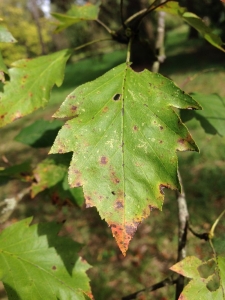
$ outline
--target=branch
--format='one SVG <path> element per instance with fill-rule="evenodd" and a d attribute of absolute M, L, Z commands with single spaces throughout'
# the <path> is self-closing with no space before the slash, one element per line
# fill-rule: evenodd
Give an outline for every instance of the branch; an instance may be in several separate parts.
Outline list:
<path fill-rule="evenodd" d="M 155 48 L 157 55 L 157 61 L 154 62 L 152 68 L 152 72 L 156 72 L 155 73 L 159 71 L 160 63 L 164 62 L 165 58 L 166 58 L 164 48 L 165 27 L 165 12 L 159 12 L 158 14 L 158 18 L 157 35 Z"/>
<path fill-rule="evenodd" d="M 74 51 L 76 51 L 88 46 L 93 44 L 99 42 L 110 40 L 112 41 L 114 39 L 110 38 L 104 38 L 100 39 L 97 39 L 89 42 L 77 47 L 73 48 Z"/>
<path fill-rule="evenodd" d="M 128 26 L 132 21 L 136 20 L 140 23 L 143 19 L 145 17 L 150 13 L 159 7 L 169 2 L 174 1 L 172 0 L 167 0 L 163 2 L 160 1 L 161 2 L 157 5 L 155 4 L 159 2 L 159 1 L 160 0 L 155 0 L 149 7 L 138 12 L 129 17 L 125 22 L 126 25 Z"/>
<path fill-rule="evenodd" d="M 173 275 L 169 276 L 171 277 L 168 277 L 162 281 L 151 286 L 145 289 L 140 290 L 134 293 L 129 295 L 122 298 L 122 300 L 128 300 L 137 299 L 137 297 L 139 297 L 141 293 L 146 292 L 150 292 L 161 288 L 166 286 L 173 285 L 177 282 L 177 279 L 173 279 Z"/>
<path fill-rule="evenodd" d="M 120 13 L 121 23 L 124 29 L 126 29 L 126 27 L 123 16 L 123 0 L 120 0 Z"/>
<path fill-rule="evenodd" d="M 154 3 L 147 8 L 139 11 L 131 16 L 124 22 L 125 28 L 123 26 L 121 27 L 116 31 L 111 31 L 111 34 L 114 40 L 119 41 L 117 42 L 128 44 L 130 36 L 133 35 L 137 34 L 139 26 L 144 17 L 159 7 L 169 2 L 174 1 L 172 0 L 167 0 L 158 4 L 159 0 L 155 0 Z"/>
<path fill-rule="evenodd" d="M 3 200 L 0 204 L 0 224 L 6 222 L 9 218 L 15 209 L 19 201 L 21 201 L 24 196 L 30 193 L 30 187 L 24 189 L 14 197 L 10 198 L 7 198 Z"/>
<path fill-rule="evenodd" d="M 100 20 L 98 19 L 94 20 L 104 28 L 106 29 L 108 33 L 112 34 L 112 30 L 104 23 Z"/>
<path fill-rule="evenodd" d="M 206 233 L 200 233 L 202 234 L 196 233 L 189 225 L 188 228 L 192 234 L 200 239 L 207 241 L 209 240 L 209 233 L 205 232 Z"/>
<path fill-rule="evenodd" d="M 181 177 L 179 172 L 178 171 L 178 175 L 181 187 L 181 193 L 177 193 L 178 211 L 179 224 L 178 241 L 178 255 L 177 260 L 178 262 L 185 258 L 186 256 L 186 248 L 187 234 L 189 215 L 186 200 Z M 174 299 L 178 299 L 184 287 L 184 278 L 181 274 L 176 283 L 176 298 Z"/>

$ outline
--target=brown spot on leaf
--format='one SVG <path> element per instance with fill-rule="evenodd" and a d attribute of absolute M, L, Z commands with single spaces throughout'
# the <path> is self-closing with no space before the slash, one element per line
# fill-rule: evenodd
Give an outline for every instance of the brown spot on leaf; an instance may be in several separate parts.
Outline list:
<path fill-rule="evenodd" d="M 133 225 L 129 225 L 125 226 L 125 229 L 129 239 L 131 239 L 134 235 L 135 231 L 136 233 L 138 222 L 136 226 L 135 222 L 133 227 Z"/>
<path fill-rule="evenodd" d="M 108 162 L 108 158 L 104 156 L 102 156 L 100 162 L 102 163 L 100 164 L 106 165 Z"/>
<path fill-rule="evenodd" d="M 134 131 L 138 131 L 138 128 L 135 124 L 133 128 Z"/>
<path fill-rule="evenodd" d="M 102 111 L 104 113 L 106 113 L 108 111 L 108 107 L 104 107 Z"/>
<path fill-rule="evenodd" d="M 78 107 L 74 105 L 72 105 L 71 108 L 72 111 L 77 111 L 77 109 Z"/>
<path fill-rule="evenodd" d="M 118 209 L 125 207 L 124 206 L 122 202 L 121 201 L 117 201 L 115 206 L 117 210 Z"/>
<path fill-rule="evenodd" d="M 14 121 L 21 118 L 22 116 L 23 115 L 19 112 L 16 112 L 16 113 L 12 119 Z"/>
<path fill-rule="evenodd" d="M 72 170 L 71 168 L 70 172 L 76 175 L 74 177 L 75 179 L 71 184 L 72 187 L 76 187 L 84 185 L 83 184 L 82 175 L 80 171 L 75 169 L 76 170 Z"/>
<path fill-rule="evenodd" d="M 167 184 L 161 184 L 159 185 L 159 189 L 161 194 L 164 195 L 164 190 L 163 192 L 164 188 L 171 188 L 170 184 L 166 183 Z"/>
<path fill-rule="evenodd" d="M 164 129 L 163 126 L 158 127 L 161 129 L 159 130 L 163 130 Z"/>
<path fill-rule="evenodd" d="M 54 267 L 53 265 L 52 270 L 56 270 L 57 269 L 55 265 Z"/>
<path fill-rule="evenodd" d="M 184 139 L 178 139 L 178 143 L 182 145 L 186 142 L 185 141 Z"/>
<path fill-rule="evenodd" d="M 161 140 L 160 140 L 159 144 L 160 142 L 160 144 L 164 142 Z"/>

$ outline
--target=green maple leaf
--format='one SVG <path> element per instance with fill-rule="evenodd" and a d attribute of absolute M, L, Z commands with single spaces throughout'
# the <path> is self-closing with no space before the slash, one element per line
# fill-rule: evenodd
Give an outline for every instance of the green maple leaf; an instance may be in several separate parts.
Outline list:
<path fill-rule="evenodd" d="M 68 155 L 52 155 L 47 158 L 40 163 L 38 165 L 33 171 L 36 182 L 33 183 L 31 189 L 31 196 L 34 197 L 39 193 L 43 191 L 48 188 L 55 186 L 58 183 L 63 180 L 67 171 L 70 159 L 71 159 L 71 154 L 66 154 Z"/>
<path fill-rule="evenodd" d="M 33 59 L 23 59 L 13 63 L 13 68 L 9 69 L 10 82 L 7 82 L 4 87 L 4 93 L 0 93 L 0 127 L 5 125 L 34 111 L 41 107 L 44 107 L 49 101 L 51 89 L 55 83 L 57 86 L 61 86 L 64 76 L 64 72 L 65 64 L 71 54 L 70 50 L 66 49 L 50 55 L 43 56 Z"/>
<path fill-rule="evenodd" d="M 225 136 L 225 99 L 216 94 L 207 95 L 199 94 L 192 94 L 193 98 L 200 103 L 203 109 L 202 111 L 183 111 L 181 112 L 181 116 L 182 120 L 187 121 L 195 117 L 201 124 L 206 133 L 214 134 L 218 134 L 221 136 Z"/>
<path fill-rule="evenodd" d="M 225 283 L 225 258 L 219 256 L 215 259 L 213 259 L 203 262 L 194 256 L 190 256 L 179 262 L 170 268 L 172 270 L 182 275 L 191 279 L 191 280 L 185 287 L 180 296 L 178 300 L 186 299 L 187 300 L 197 300 L 202 299 L 211 300 L 217 300 L 224 299 Z"/>
<path fill-rule="evenodd" d="M 0 25 L 0 43 L 15 43 L 16 41 L 16 40 L 4 25 Z"/>
<path fill-rule="evenodd" d="M 63 300 L 74 299 L 83 300 L 92 298 L 89 282 L 86 272 L 90 266 L 83 260 L 77 254 L 80 249 L 80 245 L 69 239 L 56 236 L 61 225 L 51 223 L 43 224 L 37 224 L 30 226 L 29 225 L 33 218 L 29 218 L 14 224 L 3 231 L 0 235 L 0 279 L 3 283 L 7 292 L 9 300 L 15 300 L 19 299 L 28 300 L 58 299 Z"/>
<path fill-rule="evenodd" d="M 99 5 L 95 5 L 88 3 L 86 5 L 80 6 L 73 5 L 70 10 L 66 14 L 56 13 L 52 13 L 51 15 L 56 18 L 60 22 L 56 29 L 56 32 L 59 32 L 72 25 L 82 21 L 95 20 L 97 19 L 99 10 Z"/>
<path fill-rule="evenodd" d="M 74 152 L 69 171 L 69 182 L 72 187 L 83 186 L 83 189 L 87 207 L 96 206 L 100 214 L 109 224 L 121 250 L 125 254 L 129 243 L 140 222 L 150 214 L 151 207 L 162 209 L 163 199 L 163 188 L 180 189 L 177 173 L 177 160 L 176 151 L 198 150 L 187 129 L 181 122 L 173 107 L 180 108 L 200 108 L 198 104 L 189 96 L 180 90 L 173 82 L 159 74 L 155 74 L 146 70 L 140 73 L 136 73 L 126 64 L 122 64 L 95 80 L 79 87 L 71 94 L 67 98 L 54 117 L 75 117 L 67 122 L 59 132 L 50 153 L 57 153 Z"/>

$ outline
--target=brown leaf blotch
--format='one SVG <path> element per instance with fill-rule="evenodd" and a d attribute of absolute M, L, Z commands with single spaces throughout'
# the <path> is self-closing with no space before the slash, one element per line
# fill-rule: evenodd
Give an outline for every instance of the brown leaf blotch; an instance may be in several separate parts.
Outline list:
<path fill-rule="evenodd" d="M 184 139 L 178 139 L 178 143 L 182 145 L 186 142 L 185 141 Z"/>
<path fill-rule="evenodd" d="M 124 206 L 122 202 L 121 201 L 117 201 L 115 206 L 116 206 L 117 209 L 123 208 Z"/>
<path fill-rule="evenodd" d="M 102 112 L 106 113 L 108 111 L 108 107 L 104 107 L 102 111 Z"/>
<path fill-rule="evenodd" d="M 78 107 L 74 105 L 72 105 L 71 108 L 72 111 L 77 111 L 77 109 Z"/>
<path fill-rule="evenodd" d="M 102 156 L 100 162 L 102 163 L 100 164 L 106 165 L 108 162 L 108 158 L 104 156 Z"/>
<path fill-rule="evenodd" d="M 158 127 L 161 129 L 159 130 L 163 130 L 164 129 L 163 126 Z"/>
<path fill-rule="evenodd" d="M 138 127 L 135 125 L 133 128 L 134 131 L 138 131 Z"/>
<path fill-rule="evenodd" d="M 57 269 L 55 265 L 54 267 L 53 265 L 52 270 L 56 270 Z"/>
<path fill-rule="evenodd" d="M 131 237 L 133 237 L 133 236 L 136 231 L 137 227 L 131 226 L 132 225 L 128 225 L 124 228 L 126 229 L 126 233 Z"/>

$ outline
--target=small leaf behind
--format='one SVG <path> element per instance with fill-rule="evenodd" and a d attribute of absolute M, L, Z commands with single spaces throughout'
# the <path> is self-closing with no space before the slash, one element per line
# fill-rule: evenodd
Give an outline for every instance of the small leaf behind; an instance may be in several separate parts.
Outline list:
<path fill-rule="evenodd" d="M 14 138 L 15 140 L 24 144 L 29 145 L 36 148 L 43 147 L 49 147 L 53 144 L 55 137 L 56 137 L 59 130 L 63 124 L 63 122 L 58 120 L 49 121 L 43 120 L 37 120 L 32 124 L 21 130 L 18 135 Z"/>
<path fill-rule="evenodd" d="M 18 61 L 13 64 L 13 68 L 9 69 L 10 81 L 5 84 L 4 89 L 4 93 L 0 93 L 0 127 L 12 122 L 36 110 L 41 107 L 43 107 L 48 103 L 50 96 L 50 91 L 54 84 L 60 86 L 63 81 L 65 64 L 71 54 L 70 50 L 66 49 L 49 55 L 43 56 L 33 59 L 23 59 Z"/>
<path fill-rule="evenodd" d="M 191 110 L 185 111 L 181 111 L 181 116 L 182 120 L 187 121 L 195 117 L 201 124 L 206 133 L 213 134 L 218 134 L 221 136 L 225 136 L 225 99 L 221 97 L 217 94 L 206 95 L 200 94 L 192 94 L 193 98 L 200 103 L 203 109 L 202 111 L 197 111 Z"/>
<path fill-rule="evenodd" d="M 79 22 L 83 21 L 92 20 L 96 20 L 98 15 L 99 10 L 99 6 L 88 3 L 88 4 L 82 6 L 78 6 L 74 5 L 71 8 L 67 13 L 67 14 L 54 13 L 50 14 L 57 19 L 61 23 L 56 27 L 56 32 L 59 32 L 72 25 Z"/>
<path fill-rule="evenodd" d="M 196 15 L 194 13 L 188 12 L 186 12 L 182 14 L 181 15 L 185 22 L 186 22 L 191 26 L 195 28 L 203 37 L 205 39 L 212 45 L 217 48 L 224 52 L 225 52 L 225 49 L 221 46 L 223 46 L 223 43 L 220 37 L 217 35 L 213 33 L 212 29 L 205 25 L 201 18 L 200 18 Z"/>
<path fill-rule="evenodd" d="M 185 287 L 180 296 L 178 300 L 197 300 L 201 299 L 208 300 L 217 300 L 224 299 L 225 277 L 225 261 L 224 257 L 218 257 L 215 259 L 211 259 L 205 262 L 203 262 L 194 256 L 190 256 L 179 262 L 170 268 L 173 271 L 186 277 L 191 278 L 191 280 Z"/>
<path fill-rule="evenodd" d="M 16 41 L 16 40 L 4 25 L 0 25 L 0 43 L 15 43 Z"/>

